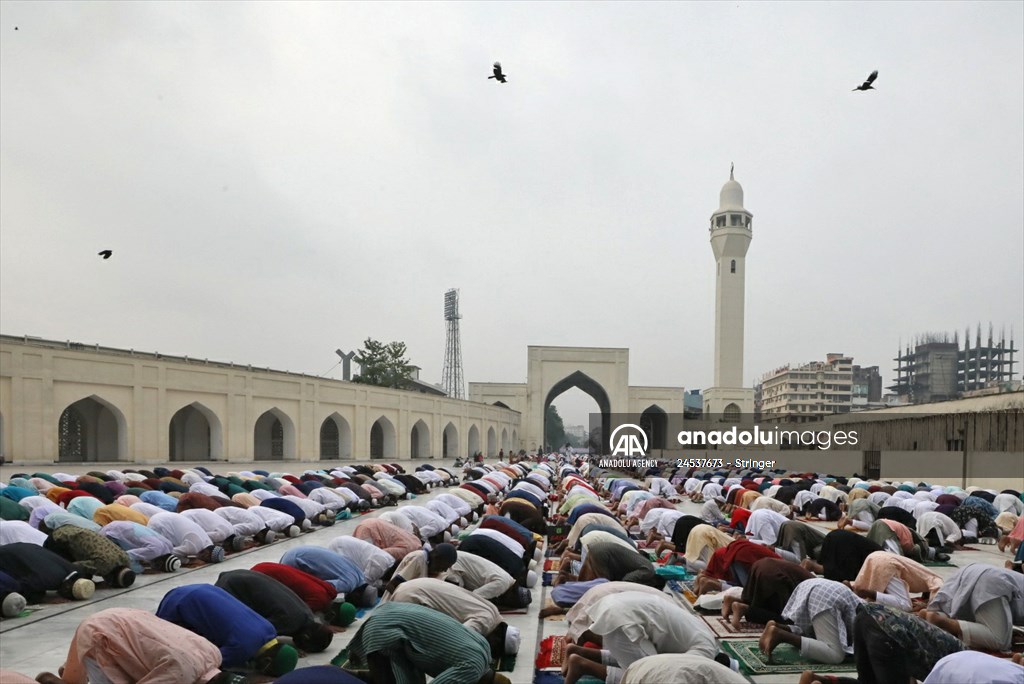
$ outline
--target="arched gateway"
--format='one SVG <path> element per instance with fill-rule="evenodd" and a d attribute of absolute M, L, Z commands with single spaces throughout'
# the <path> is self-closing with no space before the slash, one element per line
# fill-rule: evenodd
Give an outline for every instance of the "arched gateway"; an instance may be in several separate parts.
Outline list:
<path fill-rule="evenodd" d="M 520 442 L 523 448 L 533 450 L 542 445 L 547 407 L 562 393 L 576 387 L 596 400 L 601 416 L 602 445 L 607 448 L 606 440 L 612 422 L 634 422 L 643 425 L 651 437 L 651 444 L 663 448 L 671 444 L 669 437 L 678 426 L 673 420 L 681 420 L 684 404 L 684 387 L 629 386 L 629 349 L 622 348 L 529 346 L 528 351 L 528 374 L 526 383 L 469 383 L 469 396 L 471 401 L 504 406 L 520 412 L 523 418 Z"/>

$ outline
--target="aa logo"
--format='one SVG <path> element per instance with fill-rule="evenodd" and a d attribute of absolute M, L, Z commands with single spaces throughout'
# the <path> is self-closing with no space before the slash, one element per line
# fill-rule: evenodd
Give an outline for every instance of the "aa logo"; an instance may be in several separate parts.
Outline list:
<path fill-rule="evenodd" d="M 634 424 L 621 424 L 611 433 L 609 444 L 612 456 L 637 457 L 645 457 L 648 446 L 648 438 L 646 433 L 638 426 Z"/>

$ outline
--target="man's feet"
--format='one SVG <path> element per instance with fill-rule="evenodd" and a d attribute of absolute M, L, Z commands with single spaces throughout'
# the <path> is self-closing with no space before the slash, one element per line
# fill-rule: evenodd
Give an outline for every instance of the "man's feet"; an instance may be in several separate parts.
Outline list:
<path fill-rule="evenodd" d="M 849 520 L 844 513 L 839 519 L 837 523 L 837 529 L 843 529 L 849 524 Z"/>
<path fill-rule="evenodd" d="M 769 621 L 759 640 L 759 649 L 764 653 L 767 658 L 767 662 L 771 664 L 771 654 L 778 645 L 782 643 L 781 630 L 775 621 Z"/>
<path fill-rule="evenodd" d="M 732 605 L 731 608 L 730 622 L 735 629 L 739 629 L 742 621 L 749 606 L 736 600 Z"/>

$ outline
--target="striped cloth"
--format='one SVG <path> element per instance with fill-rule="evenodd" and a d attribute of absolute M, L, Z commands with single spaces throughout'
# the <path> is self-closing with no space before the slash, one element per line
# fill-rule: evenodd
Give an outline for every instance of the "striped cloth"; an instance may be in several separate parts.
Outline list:
<path fill-rule="evenodd" d="M 367 662 L 369 656 L 376 655 L 388 658 L 396 684 L 415 684 L 423 681 L 423 674 L 431 675 L 433 684 L 461 684 L 478 681 L 490 668 L 490 648 L 484 637 L 468 629 L 454 619 L 433 609 L 409 603 L 390 602 L 377 607 L 355 635 L 349 646 L 350 662 L 357 664 Z"/>

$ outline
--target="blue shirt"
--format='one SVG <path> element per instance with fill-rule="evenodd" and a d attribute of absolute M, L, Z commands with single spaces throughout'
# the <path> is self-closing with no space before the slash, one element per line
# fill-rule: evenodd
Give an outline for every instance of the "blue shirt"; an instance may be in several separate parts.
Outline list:
<path fill-rule="evenodd" d="M 205 638 L 218 647 L 222 655 L 222 665 L 227 668 L 243 666 L 258 654 L 259 649 L 276 637 L 276 631 L 270 622 L 220 587 L 207 584 L 196 584 L 178 587 L 168 592 L 160 603 L 156 615 L 161 618 L 184 627 Z"/>
<path fill-rule="evenodd" d="M 178 500 L 163 492 L 157 491 L 147 491 L 140 494 L 139 498 L 142 502 L 156 506 L 168 512 L 177 512 Z"/>
<path fill-rule="evenodd" d="M 358 565 L 347 558 L 326 548 L 314 546 L 301 546 L 288 551 L 281 558 L 280 563 L 293 567 L 323 580 L 332 585 L 338 592 L 347 594 L 367 583 L 364 574 Z"/>

